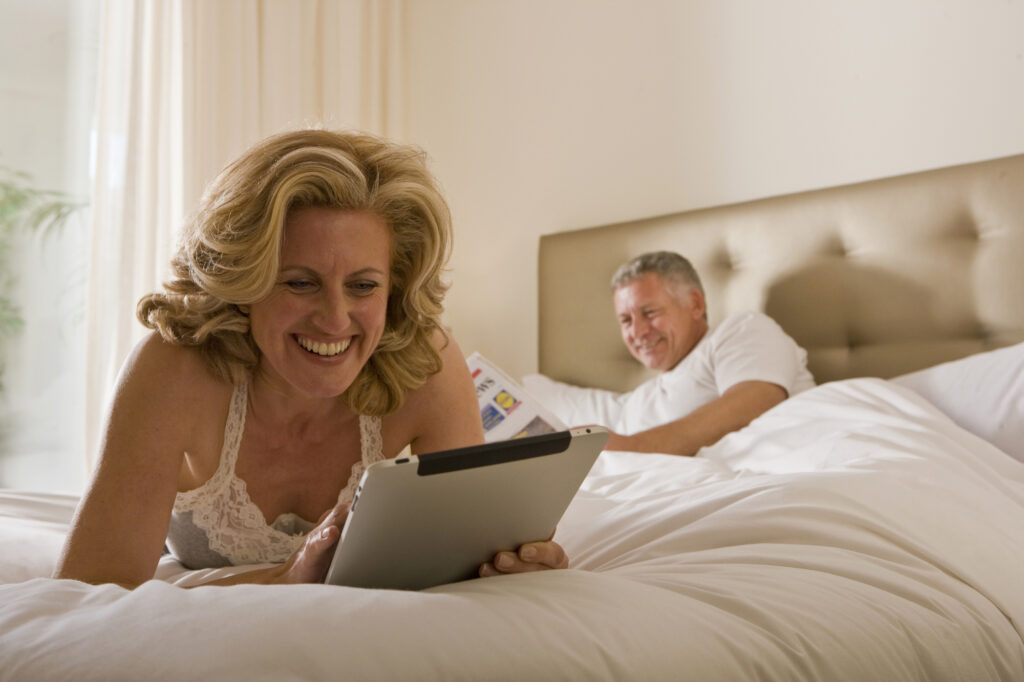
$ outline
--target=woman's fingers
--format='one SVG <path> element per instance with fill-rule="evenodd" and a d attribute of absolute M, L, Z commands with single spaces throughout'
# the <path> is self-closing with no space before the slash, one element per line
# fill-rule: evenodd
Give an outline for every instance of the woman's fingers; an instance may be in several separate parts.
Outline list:
<path fill-rule="evenodd" d="M 305 583 L 322 582 L 333 557 L 333 548 L 340 537 L 341 529 L 348 512 L 350 504 L 341 504 L 331 509 L 322 516 L 320 522 L 307 536 L 304 542 L 288 560 L 281 581 L 289 583 Z"/>
<path fill-rule="evenodd" d="M 559 544 L 552 541 L 527 543 L 521 546 L 517 552 L 500 552 L 489 562 L 480 566 L 479 573 L 481 577 L 512 573 L 521 573 L 552 569 L 561 569 L 568 568 L 569 562 L 567 554 Z"/>
<path fill-rule="evenodd" d="M 349 503 L 341 503 L 328 510 L 322 515 L 318 521 L 318 526 L 322 526 L 327 523 L 341 527 L 347 517 L 351 504 Z"/>
<path fill-rule="evenodd" d="M 569 562 L 566 552 L 557 542 L 549 541 L 528 543 L 521 546 L 517 554 L 518 558 L 525 563 L 543 568 L 560 569 L 568 568 Z"/>

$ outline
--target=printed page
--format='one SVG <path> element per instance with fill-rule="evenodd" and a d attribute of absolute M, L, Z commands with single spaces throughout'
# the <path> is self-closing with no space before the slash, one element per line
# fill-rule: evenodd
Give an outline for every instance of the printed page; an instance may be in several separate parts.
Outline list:
<path fill-rule="evenodd" d="M 498 367 L 475 351 L 466 359 L 476 388 L 486 440 L 490 442 L 565 430 L 567 427 Z"/>

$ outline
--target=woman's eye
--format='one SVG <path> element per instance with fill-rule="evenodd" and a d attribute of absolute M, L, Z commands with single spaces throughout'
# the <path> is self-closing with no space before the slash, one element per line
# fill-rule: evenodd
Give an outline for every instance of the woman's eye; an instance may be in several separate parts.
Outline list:
<path fill-rule="evenodd" d="M 286 287 L 293 291 L 307 291 L 314 287 L 314 283 L 308 280 L 288 280 L 284 282 Z"/>
<path fill-rule="evenodd" d="M 377 282 L 369 281 L 361 281 L 350 284 L 350 286 L 357 294 L 366 295 L 370 294 L 380 286 Z"/>

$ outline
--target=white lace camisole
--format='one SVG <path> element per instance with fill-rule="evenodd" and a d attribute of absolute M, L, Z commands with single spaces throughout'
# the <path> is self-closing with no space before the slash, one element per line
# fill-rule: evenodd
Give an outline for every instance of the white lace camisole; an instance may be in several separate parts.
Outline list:
<path fill-rule="evenodd" d="M 250 499 L 245 482 L 236 475 L 235 468 L 244 429 L 247 406 L 247 384 L 235 386 L 232 396 L 218 468 L 210 479 L 195 489 L 176 494 L 166 543 L 172 554 L 187 567 L 193 569 L 260 563 L 283 563 L 302 543 L 315 524 L 293 513 L 282 514 L 271 524 L 267 523 L 262 512 Z M 339 492 L 338 503 L 350 502 L 366 466 L 383 458 L 381 418 L 361 415 L 359 419 L 361 460 L 353 465 L 347 485 Z"/>

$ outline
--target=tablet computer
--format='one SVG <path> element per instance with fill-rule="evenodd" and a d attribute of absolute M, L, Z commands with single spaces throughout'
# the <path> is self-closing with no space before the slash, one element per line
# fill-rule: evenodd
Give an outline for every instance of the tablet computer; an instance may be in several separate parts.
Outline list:
<path fill-rule="evenodd" d="M 364 472 L 326 577 L 326 583 L 360 587 L 416 590 L 475 577 L 480 565 L 491 560 L 498 551 L 517 549 L 521 544 L 551 538 L 556 526 L 608 439 L 608 432 L 600 427 L 590 426 L 416 456 L 401 457 L 372 464 Z"/>

